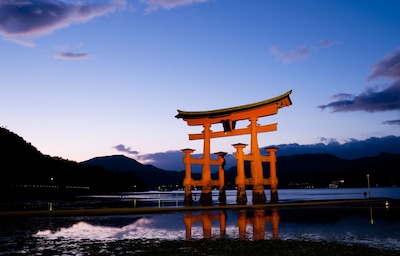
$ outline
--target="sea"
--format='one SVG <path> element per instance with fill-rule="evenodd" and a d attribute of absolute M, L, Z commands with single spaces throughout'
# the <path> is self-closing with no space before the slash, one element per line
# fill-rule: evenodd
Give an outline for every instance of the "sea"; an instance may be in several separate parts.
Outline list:
<path fill-rule="evenodd" d="M 359 244 L 377 248 L 396 250 L 400 251 L 400 188 L 396 187 L 386 188 L 375 187 L 369 188 L 303 189 L 278 189 L 279 203 L 255 208 L 228 208 L 208 207 L 204 210 L 182 211 L 184 191 L 159 191 L 119 193 L 106 195 L 96 195 L 77 197 L 75 201 L 28 201 L 13 205 L 12 209 L 0 204 L 0 211 L 18 210 L 26 211 L 37 210 L 54 211 L 60 209 L 96 209 L 104 207 L 131 208 L 151 207 L 158 208 L 176 208 L 177 210 L 153 213 L 141 213 L 118 215 L 43 217 L 38 216 L 24 217 L 9 216 L 0 218 L 0 255 L 89 255 L 93 245 L 101 246 L 100 252 L 105 255 L 113 255 L 107 244 L 122 241 L 139 240 L 146 241 L 209 239 L 284 240 L 298 240 L 336 242 L 348 244 Z M 227 205 L 236 205 L 236 190 L 226 190 Z M 193 191 L 194 206 L 200 205 L 198 201 L 201 191 Z M 218 191 L 213 191 L 213 205 L 218 206 Z M 359 200 L 358 203 L 328 203 L 341 200 Z M 251 190 L 247 191 L 249 206 L 251 203 Z M 269 190 L 266 190 L 267 200 L 269 196 Z M 378 199 L 371 203 L 370 199 Z"/>

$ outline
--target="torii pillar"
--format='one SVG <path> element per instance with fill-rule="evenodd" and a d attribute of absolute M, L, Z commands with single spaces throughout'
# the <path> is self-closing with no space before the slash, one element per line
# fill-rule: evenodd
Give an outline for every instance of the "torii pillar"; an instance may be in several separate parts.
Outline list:
<path fill-rule="evenodd" d="M 271 187 L 270 188 L 270 192 L 271 202 L 273 203 L 277 203 L 278 201 L 278 189 L 277 191 L 278 183 L 278 179 L 276 173 L 276 152 L 278 149 L 274 147 L 264 149 L 269 153 L 269 155 L 270 171 L 270 175 L 269 182 Z"/>
<path fill-rule="evenodd" d="M 188 149 L 182 149 L 181 151 L 185 153 L 185 155 L 183 159 L 183 161 L 185 165 L 185 177 L 183 182 L 184 188 L 185 186 L 184 204 L 187 205 L 191 205 L 193 201 L 192 194 L 193 178 L 192 180 L 191 173 L 191 158 L 190 154 L 194 152 L 194 150 L 192 149 L 186 148 Z"/>
<path fill-rule="evenodd" d="M 247 198 L 245 184 L 246 186 L 246 180 L 244 166 L 244 157 L 243 150 L 246 146 L 246 144 L 239 143 L 232 145 L 236 148 L 237 152 L 236 151 L 235 157 L 237 160 L 237 174 L 236 178 L 237 192 L 237 204 L 239 205 L 243 205 L 247 204 Z"/>
<path fill-rule="evenodd" d="M 203 133 L 204 137 L 203 154 L 202 175 L 202 190 L 200 198 L 200 202 L 203 204 L 211 204 L 212 200 L 212 186 L 211 175 L 210 156 L 211 158 L 210 149 L 210 137 L 211 129 L 210 131 L 211 124 L 207 123 L 203 124 L 204 129 Z"/>
<path fill-rule="evenodd" d="M 220 203 L 221 204 L 226 204 L 226 200 L 225 181 L 225 172 L 224 168 L 225 164 L 225 158 L 224 158 L 227 153 L 225 152 L 218 152 L 214 154 L 217 155 L 221 163 L 219 166 L 218 170 L 219 188 L 219 195 L 218 200 Z"/>

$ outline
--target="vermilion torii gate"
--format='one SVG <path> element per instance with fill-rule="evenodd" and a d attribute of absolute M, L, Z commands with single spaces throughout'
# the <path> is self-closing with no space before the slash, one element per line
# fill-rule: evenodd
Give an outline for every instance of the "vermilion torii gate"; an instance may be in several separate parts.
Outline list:
<path fill-rule="evenodd" d="M 258 204 L 267 202 L 264 190 L 264 185 L 270 185 L 272 202 L 278 201 L 278 195 L 277 190 L 278 180 L 276 176 L 276 163 L 275 148 L 267 149 L 269 156 L 261 156 L 259 148 L 257 135 L 261 132 L 277 131 L 277 123 L 263 125 L 257 124 L 258 118 L 277 114 L 279 109 L 283 107 L 290 106 L 292 103 L 289 96 L 292 91 L 289 91 L 279 96 L 263 101 L 235 107 L 208 111 L 186 111 L 178 110 L 177 118 L 182 118 L 190 126 L 196 126 L 201 125 L 204 129 L 202 133 L 198 134 L 189 134 L 189 140 L 193 140 L 204 139 L 203 158 L 194 158 L 189 155 L 195 150 L 191 149 L 184 149 L 185 177 L 184 181 L 185 191 L 185 203 L 189 205 L 192 201 L 192 186 L 202 186 L 200 202 L 204 204 L 211 204 L 212 200 L 212 186 L 219 186 L 220 190 L 220 197 L 224 190 L 224 173 L 223 166 L 225 153 L 221 152 L 215 153 L 220 157 L 216 160 L 211 159 L 210 144 L 211 138 L 219 138 L 224 137 L 250 134 L 251 138 L 250 154 L 245 155 L 242 150 L 248 145 L 239 143 L 233 145 L 237 151 L 235 155 L 237 162 L 237 176 L 236 180 L 237 190 L 237 204 L 246 204 L 247 200 L 245 185 L 253 185 L 253 203 Z M 193 180 L 191 177 L 191 164 L 202 164 L 202 180 Z M 211 165 L 219 165 L 219 180 L 214 182 L 211 178 Z M 270 178 L 264 180 L 263 173 L 262 162 L 270 162 Z M 244 160 L 250 161 L 251 174 L 251 178 L 246 178 L 244 172 Z M 247 127 L 235 129 L 237 121 L 248 119 L 250 123 Z M 211 125 L 222 123 L 223 130 L 215 132 L 211 130 Z"/>

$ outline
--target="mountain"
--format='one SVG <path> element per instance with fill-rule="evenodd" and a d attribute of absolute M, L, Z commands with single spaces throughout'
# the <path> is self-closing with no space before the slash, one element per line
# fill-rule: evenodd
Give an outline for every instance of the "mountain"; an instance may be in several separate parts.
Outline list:
<path fill-rule="evenodd" d="M 164 186 L 164 189 L 175 189 L 182 186 L 182 182 L 184 178 L 184 171 L 167 171 L 158 168 L 151 165 L 144 165 L 140 163 L 133 159 L 127 157 L 123 155 L 113 155 L 111 156 L 97 157 L 80 163 L 83 165 L 92 166 L 99 166 L 110 171 L 120 172 L 127 173 L 133 173 L 137 177 L 144 181 L 149 189 L 157 189 Z"/>
<path fill-rule="evenodd" d="M 56 198 L 73 196 L 77 194 L 98 193 L 120 191 L 131 191 L 135 189 L 141 190 L 145 189 L 145 183 L 132 173 L 125 173 L 109 171 L 100 167 L 82 165 L 76 162 L 65 160 L 58 157 L 52 157 L 43 154 L 17 134 L 11 132 L 4 128 L 0 127 L 0 199 L 35 198 Z"/>
<path fill-rule="evenodd" d="M 376 156 L 348 160 L 337 157 L 330 154 L 303 154 L 277 157 L 277 173 L 280 188 L 311 187 L 328 187 L 329 184 L 336 184 L 340 187 L 367 187 L 367 173 L 370 176 L 371 186 L 381 186 L 388 187 L 400 185 L 400 155 L 387 153 L 382 153 Z M 227 184 L 233 184 L 236 176 L 236 166 L 226 170 L 225 178 Z M 263 166 L 264 172 L 264 177 L 269 177 L 269 166 L 266 162 Z M 245 162 L 245 169 L 248 177 L 250 176 L 249 163 Z"/>

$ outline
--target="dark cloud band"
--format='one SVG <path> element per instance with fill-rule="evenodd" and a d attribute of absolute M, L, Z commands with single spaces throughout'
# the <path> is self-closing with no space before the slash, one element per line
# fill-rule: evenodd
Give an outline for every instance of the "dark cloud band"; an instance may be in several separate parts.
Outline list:
<path fill-rule="evenodd" d="M 365 92 L 358 95 L 354 95 L 343 93 L 332 96 L 336 100 L 325 105 L 317 106 L 322 109 L 330 109 L 334 112 L 362 111 L 369 112 L 396 111 L 400 111 L 400 49 L 398 49 L 389 54 L 379 62 L 373 66 L 372 72 L 368 77 L 368 81 L 380 77 L 392 80 L 391 84 L 380 90 L 375 88 L 370 87 L 365 90 Z M 399 120 L 384 121 L 383 124 L 400 124 Z"/>
<path fill-rule="evenodd" d="M 359 95 L 339 94 L 332 97 L 339 100 L 334 101 L 326 105 L 319 106 L 319 108 L 324 109 L 328 108 L 335 112 L 362 111 L 371 112 L 375 112 L 396 110 L 400 110 L 400 80 L 396 80 L 392 85 L 381 91 L 377 91 L 369 90 Z"/>
<path fill-rule="evenodd" d="M 70 52 L 66 52 L 64 53 L 60 53 L 55 56 L 56 58 L 65 59 L 75 60 L 76 59 L 86 59 L 90 57 L 90 55 L 86 53 L 76 53 Z"/>
<path fill-rule="evenodd" d="M 88 21 L 97 16 L 100 16 L 116 10 L 116 5 L 111 3 L 90 3 L 86 4 L 81 2 L 66 2 L 58 0 L 27 0 L 23 1 L 7 0 L 0 2 L 0 34 L 6 37 L 15 37 L 19 38 L 24 37 L 35 37 L 50 33 L 57 29 L 68 26 L 73 23 L 80 23 Z"/>

